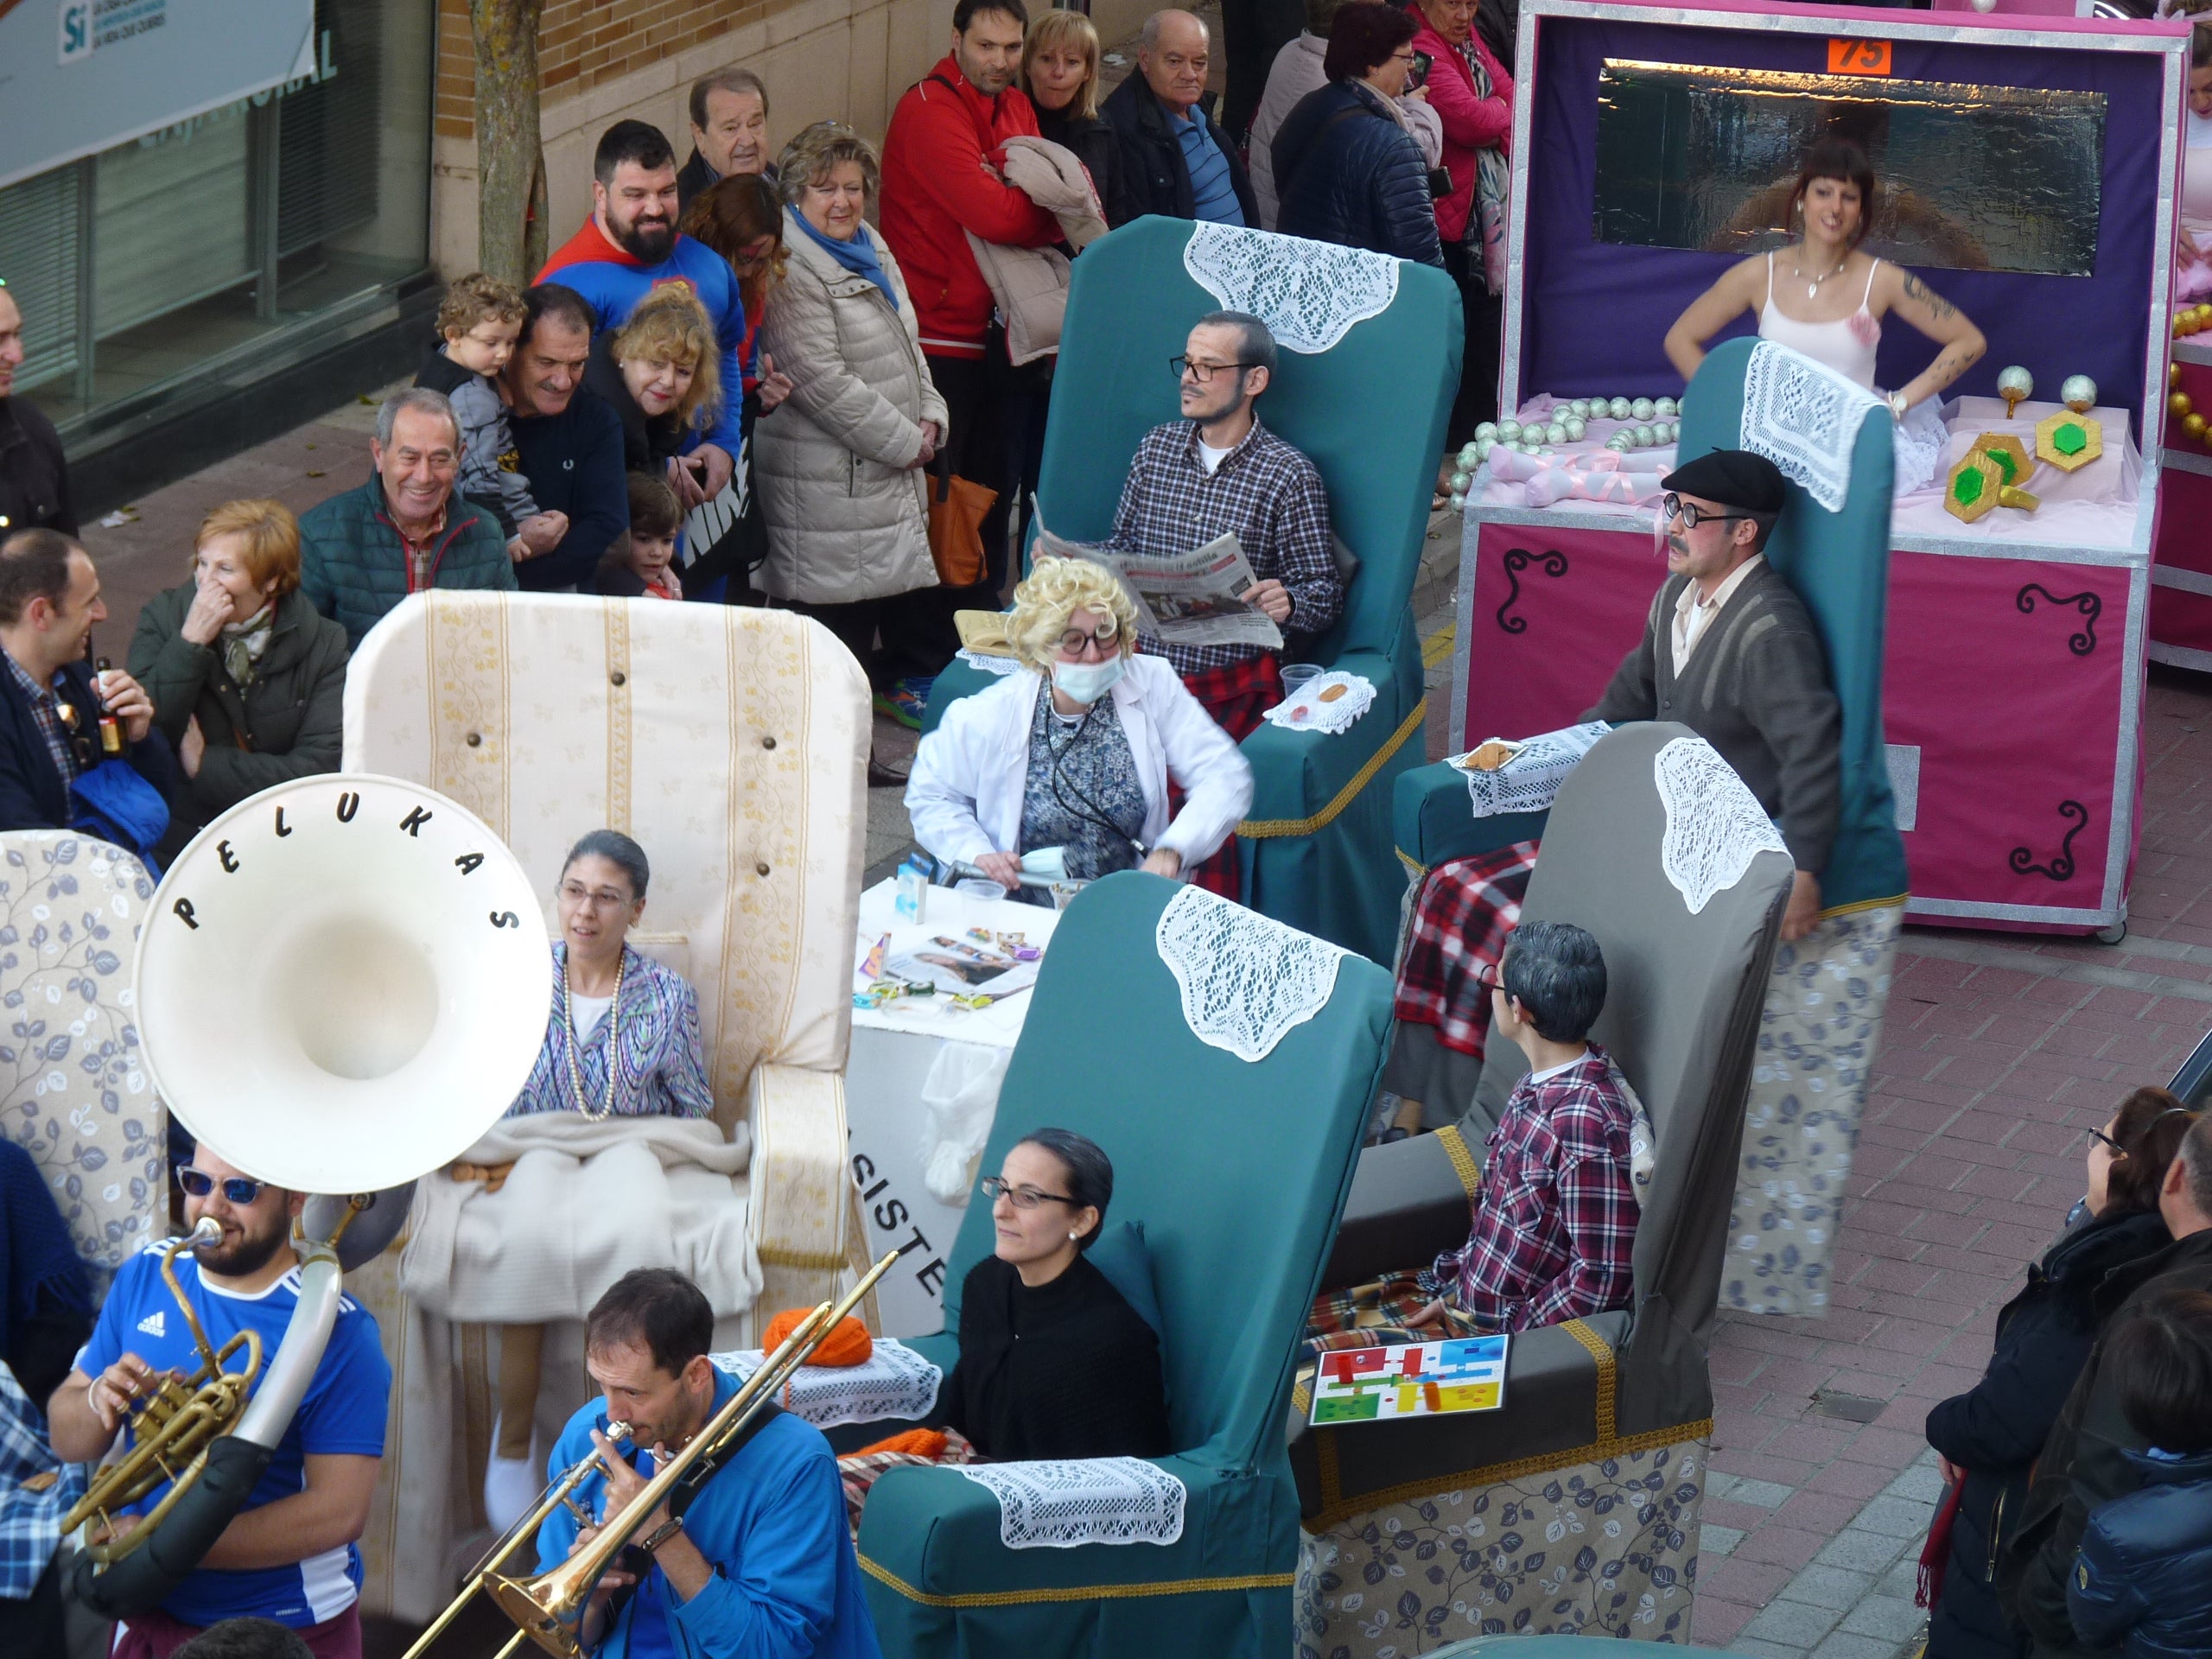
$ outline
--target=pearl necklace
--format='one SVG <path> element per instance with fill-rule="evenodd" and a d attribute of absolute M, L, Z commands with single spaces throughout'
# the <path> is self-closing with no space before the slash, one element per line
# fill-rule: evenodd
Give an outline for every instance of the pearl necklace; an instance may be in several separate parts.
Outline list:
<path fill-rule="evenodd" d="M 1532 455 L 1551 455 L 1559 446 L 1584 442 L 1590 422 L 1610 421 L 1624 423 L 1605 440 L 1605 448 L 1618 452 L 1671 443 L 1679 437 L 1679 404 L 1674 397 L 1602 397 L 1554 400 L 1549 420 L 1524 423 L 1511 419 L 1478 424 L 1472 439 L 1459 451 L 1450 484 L 1452 510 L 1460 511 L 1475 469 L 1488 460 L 1492 449 L 1502 447 Z"/>
<path fill-rule="evenodd" d="M 594 1111 L 586 1096 L 578 1053 L 586 1036 L 575 1029 L 570 998 L 571 964 L 564 958 L 562 987 L 561 1019 L 568 1034 L 565 1048 L 570 1080 L 579 1110 L 588 1122 L 601 1122 L 612 1115 L 621 1066 L 621 1053 L 619 1044 L 622 988 L 626 972 L 626 950 L 618 960 L 617 979 L 609 1014 L 608 1073 L 606 1091 L 599 1110 Z"/>

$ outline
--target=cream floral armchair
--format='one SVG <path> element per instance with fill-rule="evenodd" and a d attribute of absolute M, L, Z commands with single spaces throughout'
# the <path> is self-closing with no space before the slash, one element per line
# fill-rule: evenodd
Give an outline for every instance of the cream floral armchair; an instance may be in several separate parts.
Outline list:
<path fill-rule="evenodd" d="M 131 979 L 139 925 L 155 885 L 141 861 L 111 845 L 70 832 L 37 830 L 0 833 L 0 1134 L 29 1150 L 53 1192 L 79 1255 L 91 1266 L 102 1289 L 117 1268 L 150 1239 L 165 1219 L 164 1117 L 139 1054 Z"/>
<path fill-rule="evenodd" d="M 509 842 L 550 906 L 563 856 L 579 834 L 605 825 L 638 836 L 653 861 L 650 906 L 636 946 L 684 975 L 696 988 L 719 1124 L 750 1128 L 747 1232 L 761 1264 L 760 1314 L 825 1297 L 852 1249 L 842 1076 L 849 1033 L 851 960 L 865 830 L 868 699 L 859 666 L 824 629 L 785 612 L 664 601 L 440 591 L 408 599 L 365 638 L 347 672 L 345 766 L 418 780 L 471 808 Z M 398 1297 L 393 1251 L 347 1282 L 378 1314 L 395 1374 L 393 1427 L 365 1553 L 368 1609 L 423 1618 L 445 1599 L 453 1551 L 482 1523 L 477 1486 L 491 1428 L 486 1328 L 423 1317 Z M 538 1423 L 556 1425 L 582 1398 L 578 1326 L 549 1332 Z M 752 1319 L 717 1333 L 719 1346 L 746 1346 Z"/>

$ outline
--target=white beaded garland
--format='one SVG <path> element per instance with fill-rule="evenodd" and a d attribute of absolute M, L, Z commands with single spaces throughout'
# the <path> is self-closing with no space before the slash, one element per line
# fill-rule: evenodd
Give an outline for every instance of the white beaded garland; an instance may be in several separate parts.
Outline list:
<path fill-rule="evenodd" d="M 1590 412 L 1590 406 L 1587 399 L 1577 398 L 1571 401 L 1567 406 L 1570 415 L 1578 419 L 1586 419 Z"/>
<path fill-rule="evenodd" d="M 1465 497 L 1464 493 L 1454 492 L 1448 496 L 1448 504 L 1451 511 L 1456 512 L 1463 512 L 1465 506 Z"/>
<path fill-rule="evenodd" d="M 1584 438 L 1586 429 L 1585 419 L 1580 416 L 1572 416 L 1563 423 L 1567 442 L 1580 442 Z"/>
<path fill-rule="evenodd" d="M 1544 434 L 1545 441 L 1553 445 L 1561 444 L 1568 440 L 1567 429 L 1563 422 L 1554 421 L 1547 427 Z"/>
<path fill-rule="evenodd" d="M 1630 417 L 1632 407 L 1631 400 L 1624 397 L 1615 397 L 1611 401 L 1609 406 L 1610 417 L 1617 421 L 1625 421 Z"/>
<path fill-rule="evenodd" d="M 1646 423 L 1653 418 L 1655 411 L 1653 402 L 1650 398 L 1640 397 L 1632 400 L 1630 410 L 1631 417 L 1640 423 Z"/>
<path fill-rule="evenodd" d="M 1655 442 L 1655 435 L 1653 427 L 1649 424 L 1641 424 L 1633 429 L 1633 435 L 1636 445 L 1640 448 L 1651 447 Z"/>
<path fill-rule="evenodd" d="M 1655 413 L 1662 419 L 1672 420 L 1679 414 L 1679 406 L 1676 400 L 1670 397 L 1662 397 L 1655 400 Z"/>
<path fill-rule="evenodd" d="M 1498 435 L 1498 425 L 1495 423 L 1487 421 L 1478 424 L 1474 430 L 1473 438 L 1477 441 L 1496 438 Z"/>

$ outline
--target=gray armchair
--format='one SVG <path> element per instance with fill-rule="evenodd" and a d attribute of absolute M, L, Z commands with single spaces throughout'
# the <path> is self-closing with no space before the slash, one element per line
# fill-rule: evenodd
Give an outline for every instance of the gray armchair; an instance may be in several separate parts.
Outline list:
<path fill-rule="evenodd" d="M 1754 1046 L 1792 866 L 1780 848 L 1751 853 L 1740 875 L 1693 912 L 1666 867 L 1669 812 L 1654 778 L 1660 752 L 1679 740 L 1702 746 L 1684 727 L 1656 722 L 1626 727 L 1600 741 L 1559 793 L 1522 918 L 1573 921 L 1598 937 L 1608 963 L 1609 1000 L 1592 1035 L 1612 1053 L 1650 1113 L 1656 1165 L 1641 1196 L 1631 1307 L 1514 1337 L 1503 1407 L 1496 1412 L 1313 1429 L 1294 1418 L 1290 1443 L 1306 1535 L 1298 1604 L 1302 1649 L 1401 1650 L 1491 1631 L 1578 1631 L 1686 1639 L 1712 1406 L 1707 1362 Z M 1326 1274 L 1328 1286 L 1344 1287 L 1420 1265 L 1465 1242 L 1484 1141 L 1526 1062 L 1503 1041 L 1490 1047 L 1471 1109 L 1458 1126 L 1363 1154 Z M 1675 851 L 1726 808 L 1722 789 L 1676 802 Z"/>

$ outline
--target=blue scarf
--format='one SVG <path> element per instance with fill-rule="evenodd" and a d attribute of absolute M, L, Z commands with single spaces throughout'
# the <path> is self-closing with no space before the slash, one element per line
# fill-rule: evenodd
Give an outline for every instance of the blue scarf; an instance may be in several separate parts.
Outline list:
<path fill-rule="evenodd" d="M 899 309 L 899 301 L 878 258 L 865 223 L 858 226 L 851 240 L 839 241 L 817 230 L 804 215 L 794 210 L 791 215 L 800 229 L 845 270 L 869 280 L 882 291 L 895 312 Z"/>

